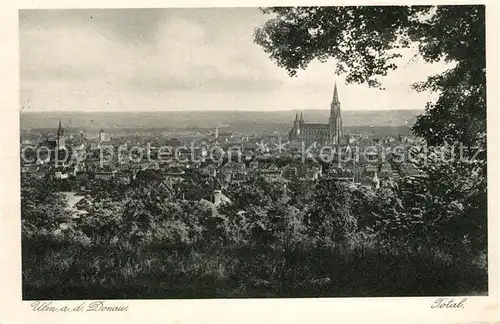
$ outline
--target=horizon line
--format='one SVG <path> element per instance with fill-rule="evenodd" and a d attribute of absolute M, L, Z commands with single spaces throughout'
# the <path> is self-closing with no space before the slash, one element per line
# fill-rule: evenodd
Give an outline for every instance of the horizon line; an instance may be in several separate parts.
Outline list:
<path fill-rule="evenodd" d="M 299 112 L 316 111 L 320 111 L 329 112 L 329 110 L 319 109 L 312 109 L 300 110 L 296 109 L 278 110 L 220 110 L 214 109 L 216 110 L 143 110 L 139 111 L 127 110 L 94 110 L 90 111 L 78 110 L 74 111 L 64 110 L 32 110 L 28 111 L 24 110 L 20 110 L 20 113 L 153 113 L 162 112 L 166 113 L 173 112 L 216 112 L 255 112 L 259 113 L 272 112 Z M 399 111 L 425 111 L 425 107 L 421 109 L 370 109 L 342 110 L 342 112 L 376 112 Z"/>

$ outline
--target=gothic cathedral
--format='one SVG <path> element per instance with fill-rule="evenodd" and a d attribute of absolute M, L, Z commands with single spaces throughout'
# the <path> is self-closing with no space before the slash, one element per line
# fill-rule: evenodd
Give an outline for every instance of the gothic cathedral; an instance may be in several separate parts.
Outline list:
<path fill-rule="evenodd" d="M 305 123 L 301 112 L 300 120 L 297 113 L 292 128 L 289 134 L 289 140 L 296 140 L 308 143 L 329 144 L 341 144 L 343 139 L 342 122 L 339 97 L 336 83 L 335 82 L 333 97 L 330 107 L 330 115 L 328 124 L 323 124 Z"/>

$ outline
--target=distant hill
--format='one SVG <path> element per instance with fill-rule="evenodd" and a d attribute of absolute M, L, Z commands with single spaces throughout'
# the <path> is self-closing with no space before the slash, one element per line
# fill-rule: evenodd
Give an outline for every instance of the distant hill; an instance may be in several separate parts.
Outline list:
<path fill-rule="evenodd" d="M 93 131 L 103 128 L 110 133 L 125 129 L 161 129 L 165 131 L 175 130 L 179 131 L 189 129 L 212 129 L 218 126 L 232 131 L 247 132 L 270 131 L 285 131 L 289 129 L 297 112 L 293 111 L 159 111 L 154 112 L 22 112 L 20 118 L 21 130 L 26 131 L 37 129 L 55 129 L 60 119 L 65 128 L 78 130 Z M 416 116 L 423 112 L 418 110 L 389 110 L 387 111 L 343 111 L 343 125 L 347 128 L 385 127 L 398 128 L 408 128 L 414 124 Z M 325 110 L 308 110 L 303 112 L 305 121 L 313 123 L 328 123 L 329 111 Z"/>

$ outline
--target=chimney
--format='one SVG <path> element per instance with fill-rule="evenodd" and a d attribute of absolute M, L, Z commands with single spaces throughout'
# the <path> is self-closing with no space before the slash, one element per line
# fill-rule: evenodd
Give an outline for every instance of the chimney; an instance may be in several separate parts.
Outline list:
<path fill-rule="evenodd" d="M 221 190 L 214 190 L 213 194 L 214 198 L 214 205 L 218 206 L 221 202 L 222 198 L 222 194 Z"/>
<path fill-rule="evenodd" d="M 380 181 L 377 175 L 377 171 L 375 171 L 374 176 L 372 179 L 372 185 L 374 189 L 379 189 L 380 187 Z"/>

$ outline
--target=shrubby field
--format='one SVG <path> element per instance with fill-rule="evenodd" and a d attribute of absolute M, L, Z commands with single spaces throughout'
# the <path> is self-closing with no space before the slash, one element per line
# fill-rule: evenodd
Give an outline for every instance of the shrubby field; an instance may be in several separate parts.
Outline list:
<path fill-rule="evenodd" d="M 57 191 L 79 188 L 82 184 L 49 180 L 22 179 L 23 298 L 28 299 L 142 298 L 310 297 L 315 296 L 421 296 L 487 294 L 487 232 L 485 163 L 459 161 L 437 162 L 421 166 L 427 176 L 403 178 L 398 182 L 375 191 L 349 188 L 346 184 L 324 179 L 317 182 L 275 181 L 255 178 L 246 184 L 227 189 L 232 202 L 217 209 L 205 202 L 176 199 L 161 196 L 156 188 L 158 175 L 149 175 L 129 186 L 111 182 L 100 183 L 87 180 L 86 187 L 91 188 L 87 195 L 93 202 L 81 207 L 89 213 L 71 220 L 64 196 Z"/>

